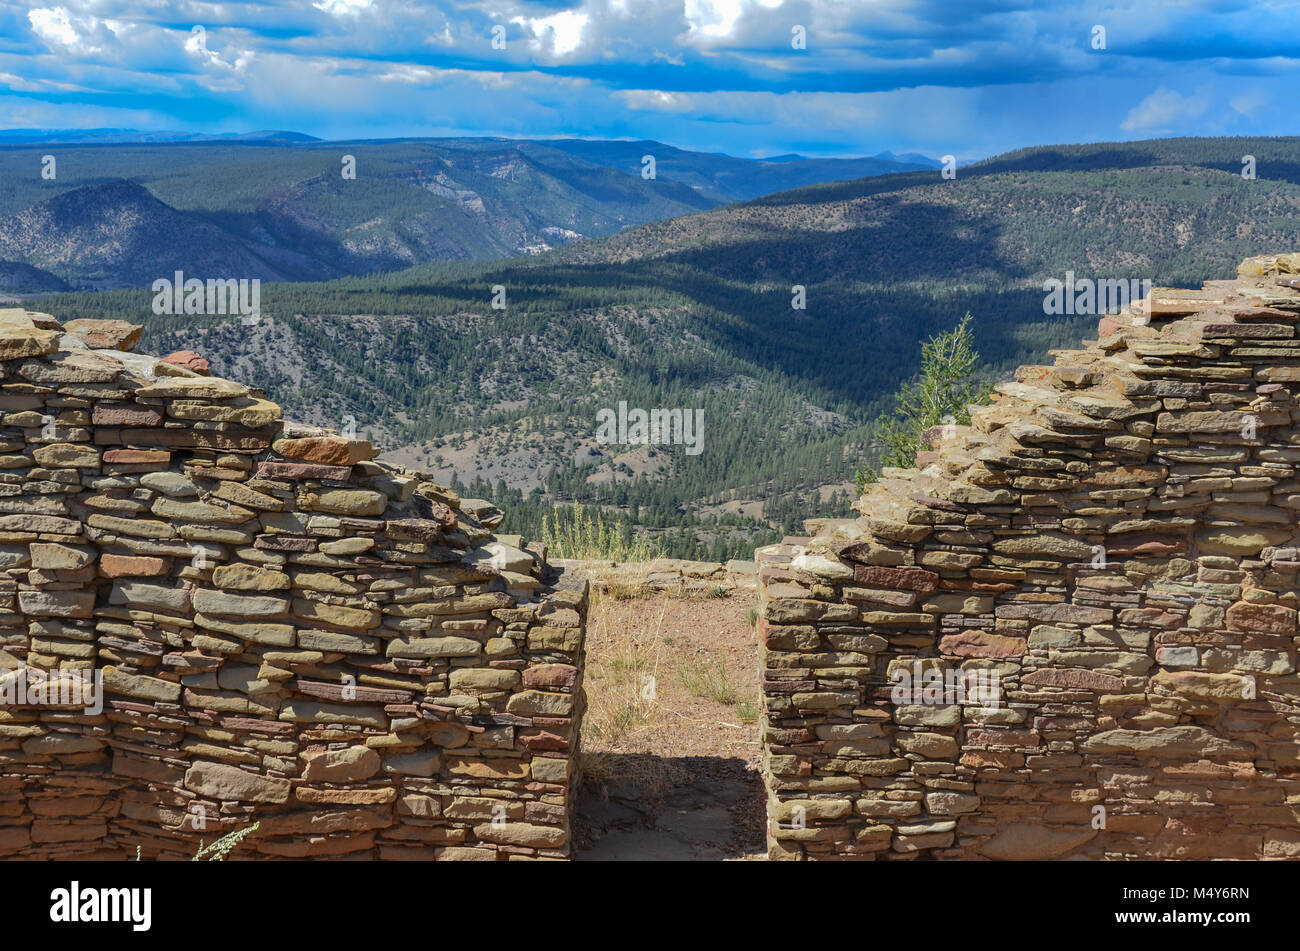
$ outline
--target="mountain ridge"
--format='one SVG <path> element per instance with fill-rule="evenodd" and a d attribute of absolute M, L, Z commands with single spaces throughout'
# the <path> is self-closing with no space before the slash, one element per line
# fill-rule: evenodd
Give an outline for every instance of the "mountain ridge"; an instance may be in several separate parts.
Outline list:
<path fill-rule="evenodd" d="M 1259 251 L 1300 246 L 1300 190 L 1289 163 L 1299 139 L 1169 141 L 1045 149 L 960 169 L 954 182 L 932 170 L 818 185 L 644 225 L 532 256 L 487 262 L 434 262 L 393 273 L 263 287 L 264 325 L 249 331 L 233 321 L 155 318 L 144 294 L 55 295 L 40 304 L 63 318 L 98 313 L 147 324 L 143 345 L 163 352 L 193 346 L 213 361 L 214 370 L 257 383 L 294 416 L 338 428 L 349 417 L 392 456 L 463 483 L 507 508 L 517 530 L 531 529 L 550 499 L 597 503 L 668 539 L 673 554 L 718 558 L 777 532 L 797 533 L 803 517 L 845 514 L 854 468 L 875 459 L 876 426 L 899 385 L 916 371 L 922 342 L 970 313 L 983 374 L 994 378 L 1095 333 L 1098 315 L 1052 316 L 1045 310 L 1043 282 L 1073 272 L 1080 278 L 1148 278 L 1161 287 L 1231 276 L 1237 262 Z M 595 438 L 595 414 L 622 401 L 632 408 L 684 407 L 704 410 L 706 449 L 692 458 L 676 445 L 601 445 Z M 1259 180 L 1245 180 L 1238 172 L 1241 153 L 1258 156 Z M 493 287 L 505 288 L 506 309 L 492 308 Z M 803 287 L 806 309 L 793 309 L 794 287 Z"/>
<path fill-rule="evenodd" d="M 210 245 L 218 231 L 233 247 L 223 258 L 250 269 L 243 277 L 271 280 L 317 280 L 398 269 L 436 260 L 482 260 L 530 254 L 708 208 L 794 178 L 823 180 L 849 172 L 883 173 L 905 167 L 866 159 L 868 166 L 807 161 L 792 166 L 675 150 L 659 143 L 587 144 L 558 147 L 531 140 L 461 139 L 326 143 L 265 139 L 71 145 L 0 144 L 0 172 L 11 187 L 0 192 L 0 218 L 28 230 L 52 225 L 45 202 L 76 189 L 102 187 L 102 195 L 88 204 L 90 216 L 115 199 L 112 182 L 130 179 L 169 209 L 152 208 L 149 215 L 173 223 L 189 217 L 197 244 L 190 252 L 196 262 L 222 263 Z M 114 259 L 81 241 L 81 255 L 50 251 L 69 242 L 64 234 L 36 232 L 28 235 L 9 234 L 8 245 L 16 262 L 53 273 L 55 282 L 100 289 L 149 283 L 154 256 Z M 639 150 L 657 147 L 666 161 L 659 175 L 642 177 Z M 169 256 L 185 249 L 186 231 L 173 227 Z"/>

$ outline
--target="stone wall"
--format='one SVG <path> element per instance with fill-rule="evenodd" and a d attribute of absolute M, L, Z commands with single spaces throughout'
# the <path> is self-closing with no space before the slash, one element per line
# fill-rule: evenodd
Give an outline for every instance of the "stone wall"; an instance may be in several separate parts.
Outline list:
<path fill-rule="evenodd" d="M 618 594 L 625 592 L 664 592 L 675 595 L 687 596 L 716 591 L 744 591 L 751 594 L 757 587 L 757 573 L 754 561 L 703 562 L 668 558 L 658 558 L 643 562 L 621 562 L 579 559 L 552 559 L 552 564 L 565 570 L 566 574 L 588 580 L 594 592 Z"/>
<path fill-rule="evenodd" d="M 759 551 L 765 768 L 769 797 L 769 847 L 773 858 L 1284 858 L 1300 854 L 1300 681 L 1296 678 L 1300 386 L 1300 255 L 1247 260 L 1234 281 L 1209 281 L 1201 291 L 1158 290 L 1128 313 L 1101 319 L 1098 339 L 1082 350 L 1056 353 L 1053 367 L 1024 367 L 967 426 L 937 431 L 917 470 L 887 470 L 856 504 L 860 518 L 822 524 L 815 537 Z"/>
<path fill-rule="evenodd" d="M 546 565 L 543 551 L 491 533 L 502 514 L 401 468 L 377 463 L 369 443 L 282 421 L 278 407 L 244 385 L 207 376 L 204 362 L 189 352 L 164 361 L 128 352 L 140 329 L 110 320 L 58 323 L 44 314 L 0 310 L 0 842 L 6 857 L 192 857 L 200 843 L 259 822 L 231 857 L 504 859 L 566 856 L 579 722 L 586 587 Z M 102 678 L 102 706 L 76 691 Z"/>

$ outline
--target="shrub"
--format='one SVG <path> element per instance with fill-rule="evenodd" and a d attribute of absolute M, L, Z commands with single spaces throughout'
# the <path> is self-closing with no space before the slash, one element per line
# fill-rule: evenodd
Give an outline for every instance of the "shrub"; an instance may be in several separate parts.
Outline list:
<path fill-rule="evenodd" d="M 636 535 L 628 522 L 608 521 L 600 508 L 586 509 L 576 499 L 570 507 L 556 506 L 549 515 L 542 515 L 542 540 L 547 546 L 551 557 L 582 560 L 604 560 L 618 562 L 648 561 L 660 556 L 659 545 Z"/>

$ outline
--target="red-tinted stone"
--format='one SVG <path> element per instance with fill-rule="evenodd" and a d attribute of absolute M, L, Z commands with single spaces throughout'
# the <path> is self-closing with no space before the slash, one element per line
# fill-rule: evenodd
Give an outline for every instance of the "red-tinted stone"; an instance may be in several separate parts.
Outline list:
<path fill-rule="evenodd" d="M 524 685 L 528 687 L 554 686 L 571 687 L 577 682 L 577 668 L 571 665 L 561 664 L 547 664 L 533 667 L 524 671 L 523 678 Z"/>
<path fill-rule="evenodd" d="M 531 718 L 531 724 L 545 728 L 564 728 L 572 725 L 572 717 L 556 717 L 536 716 Z"/>
<path fill-rule="evenodd" d="M 530 751 L 567 751 L 569 747 L 569 742 L 567 738 L 558 734 L 536 728 L 520 730 L 517 736 L 518 744 Z"/>
<path fill-rule="evenodd" d="M 140 426 L 147 427 L 160 425 L 162 421 L 162 414 L 155 409 L 143 406 L 99 403 L 95 405 L 92 414 L 92 423 L 97 426 Z"/>
<path fill-rule="evenodd" d="M 203 376 L 210 376 L 210 362 L 193 350 L 182 350 L 170 354 L 163 358 L 161 362 L 183 367 Z"/>
<path fill-rule="evenodd" d="M 918 568 L 899 568 L 876 566 L 856 565 L 854 569 L 855 582 L 871 587 L 908 590 L 920 592 L 931 592 L 937 589 L 940 576 L 934 572 Z"/>
<path fill-rule="evenodd" d="M 963 753 L 961 760 L 962 764 L 975 769 L 990 768 L 1008 770 L 1021 768 L 1025 761 L 1024 754 L 1017 752 L 996 751 L 988 750 L 973 750 Z"/>
<path fill-rule="evenodd" d="M 1011 637 L 978 631 L 964 631 L 959 633 L 944 636 L 940 642 L 939 649 L 941 654 L 969 657 L 997 658 L 1023 655 L 1026 649 L 1026 639 L 1017 637 Z"/>
<path fill-rule="evenodd" d="M 264 478 L 298 480 L 329 480 L 346 481 L 351 475 L 351 466 L 316 465 L 312 464 L 269 461 L 258 462 L 255 468 L 255 475 Z"/>
<path fill-rule="evenodd" d="M 1131 329 L 1133 325 L 1131 319 L 1125 320 L 1121 320 L 1115 317 L 1105 316 L 1098 321 L 1097 335 L 1099 339 L 1103 339 L 1118 331 L 1126 329 Z"/>
<path fill-rule="evenodd" d="M 1280 605 L 1258 604 L 1247 602 L 1236 602 L 1226 612 L 1228 630 L 1239 632 L 1284 634 L 1293 635 L 1297 632 L 1297 611 Z"/>
<path fill-rule="evenodd" d="M 164 576 L 169 572 L 170 560 L 161 557 L 131 556 L 106 553 L 99 558 L 99 573 L 107 578 L 142 576 Z"/>
<path fill-rule="evenodd" d="M 1039 686 L 1052 686 L 1092 690 L 1098 692 L 1117 692 L 1123 688 L 1123 680 L 1117 676 L 1082 669 L 1066 668 L 1043 668 L 1021 677 L 1022 685 Z"/>
<path fill-rule="evenodd" d="M 248 430 L 242 434 L 237 431 L 220 432 L 178 428 L 169 429 L 157 428 L 142 429 L 136 428 L 119 429 L 102 428 L 95 431 L 95 445 L 165 446 L 258 452 L 268 450 L 275 432 L 267 429 L 264 436 Z"/>
<path fill-rule="evenodd" d="M 318 697 L 338 702 L 371 703 L 401 703 L 411 699 L 412 692 L 408 691 L 353 685 L 348 685 L 297 679 L 293 684 L 297 692 L 307 696 Z"/>
<path fill-rule="evenodd" d="M 284 736 L 293 734 L 296 730 L 296 724 L 288 722 L 283 722 L 236 716 L 222 716 L 219 721 L 223 728 L 238 731 L 245 731 Z"/>
<path fill-rule="evenodd" d="M 306 552 L 315 551 L 317 543 L 316 539 L 287 535 L 258 535 L 253 545 L 258 549 L 269 550 Z"/>
<path fill-rule="evenodd" d="M 1251 633 L 1244 635 L 1242 639 L 1242 648 L 1246 650 L 1269 650 L 1286 652 L 1292 648 L 1293 644 L 1292 638 L 1285 634 Z"/>
<path fill-rule="evenodd" d="M 1107 557 L 1165 555 L 1188 550 L 1189 545 L 1187 537 L 1169 533 L 1133 532 L 1110 536 L 1105 543 Z"/>
<path fill-rule="evenodd" d="M 170 451 L 161 450 L 110 449 L 103 452 L 103 461 L 107 463 L 138 464 L 157 464 L 165 467 L 170 461 L 171 455 Z"/>
<path fill-rule="evenodd" d="M 245 479 L 247 474 L 244 470 L 232 468 L 199 466 L 187 466 L 185 471 L 188 476 L 217 480 L 236 481 L 241 481 Z"/>
<path fill-rule="evenodd" d="M 1169 613 L 1157 608 L 1135 608 L 1121 610 L 1118 615 L 1118 623 L 1122 625 L 1147 626 L 1168 629 L 1173 629 L 1182 626 L 1184 618 L 1178 615 Z"/>
<path fill-rule="evenodd" d="M 968 744 L 976 746 L 999 747 L 1039 747 L 1041 740 L 1040 736 L 1033 730 L 1012 730 L 968 729 L 966 739 Z"/>
<path fill-rule="evenodd" d="M 277 440 L 274 447 L 276 452 L 288 459 L 328 465 L 347 466 L 374 458 L 375 453 L 372 445 L 368 441 L 325 436 L 321 437 L 287 438 Z"/>

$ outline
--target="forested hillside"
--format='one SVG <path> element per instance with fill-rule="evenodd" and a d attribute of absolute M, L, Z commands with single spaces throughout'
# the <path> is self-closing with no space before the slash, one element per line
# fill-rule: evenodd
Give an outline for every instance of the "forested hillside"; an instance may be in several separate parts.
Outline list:
<path fill-rule="evenodd" d="M 921 341 L 971 314 L 985 375 L 997 375 L 1092 334 L 1096 317 L 1045 317 L 1042 281 L 1073 271 L 1078 276 L 1177 284 L 1230 274 L 1247 255 L 1300 247 L 1300 167 L 1292 160 L 1299 139 L 1196 139 L 1026 150 L 961 169 L 953 182 L 933 170 L 813 187 L 657 223 L 536 256 L 491 263 L 426 265 L 387 275 L 263 287 L 263 322 L 250 328 L 235 320 L 153 317 L 147 293 L 65 294 L 41 300 L 59 316 L 117 316 L 148 324 L 144 347 L 160 352 L 192 346 L 211 358 L 215 370 L 257 383 L 298 418 L 344 427 L 350 416 L 394 456 L 475 486 L 514 506 L 514 525 L 525 527 L 544 501 L 575 498 L 615 506 L 642 527 L 677 532 L 668 542 L 678 553 L 739 551 L 777 530 L 794 531 L 809 513 L 844 514 L 854 467 L 873 458 L 873 426 L 901 381 L 916 371 Z M 703 452 L 692 457 L 678 447 L 599 446 L 595 441 L 596 413 L 621 401 L 631 406 L 703 409 Z M 1255 155 L 1258 179 L 1243 179 L 1241 156 Z M 807 309 L 791 309 L 793 286 L 805 288 Z M 490 307 L 497 285 L 505 288 L 506 309 Z"/>
<path fill-rule="evenodd" d="M 0 291 L 33 294 L 61 284 L 93 289 L 147 285 L 182 264 L 193 274 L 284 280 L 316 280 L 399 269 L 428 261 L 489 259 L 536 253 L 573 242 L 801 184 L 915 169 L 917 163 L 877 159 L 831 160 L 794 158 L 772 162 L 680 150 L 657 142 L 533 141 L 458 139 L 340 142 L 302 141 L 283 135 L 239 141 L 0 144 Z M 648 154 L 663 159 L 649 179 L 642 175 L 642 158 Z M 15 262 L 38 270 L 17 270 Z"/>

